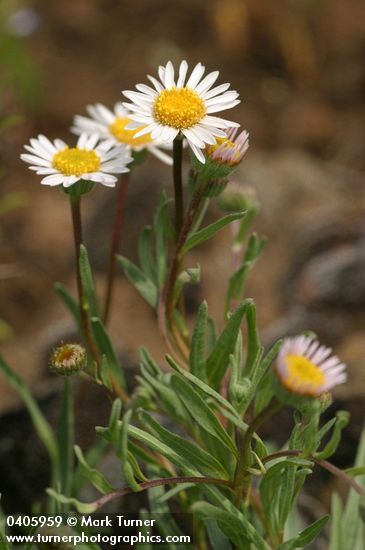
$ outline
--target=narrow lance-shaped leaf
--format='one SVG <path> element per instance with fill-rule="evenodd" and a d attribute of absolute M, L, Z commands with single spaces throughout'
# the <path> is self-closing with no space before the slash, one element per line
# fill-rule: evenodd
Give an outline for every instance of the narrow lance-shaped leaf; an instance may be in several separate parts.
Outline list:
<path fill-rule="evenodd" d="M 231 316 L 207 360 L 206 366 L 208 379 L 215 388 L 218 387 L 225 374 L 229 361 L 230 356 L 234 351 L 236 343 L 242 320 L 246 313 L 248 306 L 253 302 L 250 300 L 246 300 L 241 304 Z"/>
<path fill-rule="evenodd" d="M 173 449 L 200 471 L 202 474 L 209 475 L 213 477 L 220 477 L 227 478 L 228 474 L 217 460 L 211 454 L 200 448 L 195 443 L 169 431 L 156 422 L 148 413 L 141 411 L 139 415 L 144 424 L 153 435 Z"/>
<path fill-rule="evenodd" d="M 41 411 L 37 403 L 31 394 L 28 388 L 21 378 L 16 374 L 4 360 L 0 356 L 0 369 L 4 374 L 8 381 L 18 394 L 24 403 L 26 407 L 39 437 L 47 449 L 51 459 L 56 465 L 58 461 L 58 447 L 56 439 L 51 427 Z"/>
<path fill-rule="evenodd" d="M 69 498 L 59 493 L 52 489 L 48 488 L 46 491 L 48 495 L 55 499 L 58 502 L 62 504 L 68 504 L 74 506 L 80 514 L 91 514 L 96 511 L 97 505 L 94 503 L 85 503 L 80 501 L 75 498 Z"/>
<path fill-rule="evenodd" d="M 203 302 L 200 307 L 199 310 L 195 327 L 193 332 L 190 351 L 189 362 L 190 369 L 193 374 L 202 380 L 206 380 L 205 361 L 205 343 L 208 314 L 208 307 L 206 302 Z"/>
<path fill-rule="evenodd" d="M 118 255 L 117 259 L 123 270 L 126 276 L 143 298 L 154 308 L 157 306 L 158 300 L 158 291 L 156 286 L 138 267 L 125 257 Z"/>
<path fill-rule="evenodd" d="M 80 447 L 75 444 L 74 449 L 75 453 L 80 465 L 81 470 L 85 478 L 89 480 L 96 489 L 103 494 L 109 493 L 115 490 L 105 478 L 102 473 L 88 464 L 84 456 Z"/>
<path fill-rule="evenodd" d="M 135 479 L 134 475 L 134 471 L 129 461 L 128 452 L 128 430 L 133 411 L 130 408 L 124 415 L 119 435 L 119 439 L 117 447 L 117 455 L 121 460 L 122 464 L 121 465 L 124 478 L 126 482 L 134 491 L 138 492 L 140 489 Z"/>
<path fill-rule="evenodd" d="M 259 533 L 257 529 L 248 521 L 244 515 L 237 511 L 236 515 L 227 511 L 205 502 L 196 502 L 191 506 L 192 512 L 204 518 L 215 519 L 222 530 L 235 545 L 239 548 L 247 548 L 247 541 L 251 541 L 257 549 L 264 550 L 270 550 L 270 546 L 266 542 Z M 244 541 L 246 541 L 246 545 L 243 546 Z"/>
<path fill-rule="evenodd" d="M 205 227 L 189 237 L 186 242 L 182 249 L 182 253 L 184 254 L 191 249 L 204 242 L 212 237 L 222 228 L 236 220 L 241 219 L 245 216 L 246 212 L 240 212 L 238 213 L 228 214 L 217 221 Z"/>
<path fill-rule="evenodd" d="M 149 225 L 143 229 L 143 230 L 139 238 L 138 246 L 138 250 L 139 262 L 142 270 L 153 283 L 157 286 L 157 276 L 153 258 L 152 254 L 153 244 L 153 240 L 152 229 Z"/>
<path fill-rule="evenodd" d="M 168 258 L 167 256 L 168 252 L 167 241 L 168 243 L 168 236 L 171 230 L 170 227 L 170 221 L 168 213 L 168 210 L 171 200 L 166 198 L 165 194 L 161 193 L 160 203 L 156 211 L 154 218 L 154 223 L 156 246 L 156 260 L 157 272 L 158 288 L 162 288 L 166 277 Z"/>
<path fill-rule="evenodd" d="M 213 411 L 211 409 L 196 391 L 187 383 L 185 379 L 177 375 L 172 375 L 171 380 L 171 385 L 185 405 L 187 409 L 195 420 L 205 431 L 214 436 L 236 456 L 237 456 L 237 450 L 233 441 L 220 423 Z"/>
<path fill-rule="evenodd" d="M 93 317 L 91 320 L 91 324 L 92 330 L 98 349 L 103 356 L 104 354 L 107 359 L 111 374 L 114 379 L 122 388 L 126 388 L 124 376 L 123 371 L 108 335 L 103 324 L 100 319 Z"/>
<path fill-rule="evenodd" d="M 327 522 L 330 516 L 325 516 L 315 522 L 310 526 L 302 531 L 297 537 L 286 542 L 277 547 L 277 550 L 293 550 L 296 548 L 305 548 L 316 538 Z"/>

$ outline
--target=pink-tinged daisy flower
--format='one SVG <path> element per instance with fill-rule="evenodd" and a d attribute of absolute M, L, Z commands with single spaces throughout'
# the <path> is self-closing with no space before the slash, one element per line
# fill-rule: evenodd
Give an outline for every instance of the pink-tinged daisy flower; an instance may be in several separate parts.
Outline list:
<path fill-rule="evenodd" d="M 141 83 L 136 86 L 137 91 L 124 91 L 123 94 L 133 103 L 124 103 L 125 107 L 133 113 L 129 116 L 136 123 L 133 128 L 143 127 L 134 136 L 139 137 L 149 133 L 153 139 L 158 139 L 165 143 L 171 143 L 179 133 L 183 135 L 196 156 L 201 162 L 205 163 L 205 157 L 202 150 L 208 145 L 215 145 L 217 137 L 226 138 L 224 130 L 239 124 L 211 115 L 217 112 L 232 108 L 240 102 L 236 91 L 227 91 L 230 85 L 226 83 L 212 88 L 219 75 L 218 71 L 211 72 L 203 78 L 205 67 L 199 62 L 195 67 L 187 80 L 188 63 L 184 60 L 180 65 L 176 81 L 174 68 L 170 60 L 165 67 L 160 66 L 158 70 L 159 80 L 151 76 L 148 77 L 154 88 Z"/>
<path fill-rule="evenodd" d="M 25 149 L 30 153 L 21 154 L 21 159 L 30 164 L 29 168 L 38 174 L 44 176 L 40 183 L 44 185 L 55 186 L 62 185 L 66 188 L 71 186 L 81 180 L 100 183 L 109 187 L 114 187 L 118 178 L 113 175 L 128 172 L 128 164 L 133 160 L 127 147 L 123 145 L 116 146 L 110 141 L 99 142 L 99 134 L 88 135 L 84 133 L 78 139 L 76 147 L 69 147 L 63 140 L 57 139 L 52 142 L 42 134 L 30 140 L 30 145 L 25 145 Z"/>
<path fill-rule="evenodd" d="M 127 126 L 132 122 L 128 111 L 124 108 L 122 102 L 115 103 L 113 111 L 100 103 L 93 105 L 88 105 L 86 108 L 89 117 L 78 115 L 74 117 L 73 124 L 71 131 L 78 135 L 85 133 L 98 133 L 102 139 L 111 139 L 116 144 L 124 144 L 132 150 L 138 152 L 145 149 L 165 163 L 172 166 L 172 157 L 159 149 L 163 144 L 151 138 L 150 132 L 136 138 L 137 129 L 127 129 Z"/>
<path fill-rule="evenodd" d="M 345 371 L 346 367 L 336 356 L 332 355 L 332 350 L 324 346 L 320 345 L 318 341 L 308 336 L 301 335 L 296 337 L 285 339 L 276 361 L 275 370 L 283 386 L 289 391 L 299 395 L 315 397 L 327 392 L 335 386 L 346 381 L 347 376 Z"/>
<path fill-rule="evenodd" d="M 210 159 L 219 164 L 225 164 L 233 167 L 239 164 L 249 147 L 249 135 L 247 131 L 242 131 L 236 139 L 237 128 L 231 128 L 226 131 L 226 137 L 222 138 L 217 138 L 215 145 L 208 145 L 205 150 Z"/>

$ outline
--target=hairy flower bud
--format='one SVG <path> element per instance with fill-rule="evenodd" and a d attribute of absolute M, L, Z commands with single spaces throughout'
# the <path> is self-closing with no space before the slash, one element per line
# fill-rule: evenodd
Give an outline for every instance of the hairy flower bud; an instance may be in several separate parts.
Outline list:
<path fill-rule="evenodd" d="M 87 361 L 86 351 L 81 345 L 68 343 L 57 347 L 53 352 L 50 359 L 50 369 L 56 373 L 64 376 L 68 376 L 78 372 L 84 369 Z"/>

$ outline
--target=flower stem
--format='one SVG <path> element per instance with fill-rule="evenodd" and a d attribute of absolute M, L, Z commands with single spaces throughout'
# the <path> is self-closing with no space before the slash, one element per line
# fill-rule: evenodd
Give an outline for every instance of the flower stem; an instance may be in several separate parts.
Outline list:
<path fill-rule="evenodd" d="M 180 350 L 180 351 L 185 358 L 188 354 L 188 350 L 185 342 L 179 332 L 176 326 L 174 316 L 174 290 L 176 282 L 183 260 L 183 256 L 182 249 L 187 239 L 200 205 L 203 195 L 205 187 L 205 182 L 200 182 L 196 188 L 191 199 L 188 211 L 186 217 L 181 226 L 174 255 L 171 264 L 167 280 L 165 295 L 166 311 L 166 315 L 171 331 Z"/>
<path fill-rule="evenodd" d="M 248 427 L 241 441 L 241 446 L 239 459 L 237 463 L 234 479 L 234 484 L 236 492 L 236 504 L 238 506 L 242 499 L 244 491 L 243 491 L 247 474 L 246 470 L 250 463 L 250 450 L 252 438 L 258 429 L 263 423 L 280 409 L 282 405 L 276 401 L 272 401 L 254 418 Z"/>
<path fill-rule="evenodd" d="M 60 477 L 63 494 L 70 497 L 73 467 L 73 454 L 74 432 L 73 394 L 72 389 L 72 377 L 64 377 L 64 387 L 62 411 L 61 418 L 59 435 L 60 457 Z"/>
<path fill-rule="evenodd" d="M 177 240 L 182 226 L 183 220 L 183 215 L 184 205 L 183 196 L 182 173 L 182 149 L 183 141 L 182 136 L 178 134 L 178 136 L 174 139 L 173 144 L 173 180 L 174 184 L 175 204 L 175 226 L 176 238 Z"/>
<path fill-rule="evenodd" d="M 110 253 L 108 273 L 106 296 L 105 300 L 103 320 L 105 325 L 108 323 L 115 278 L 116 264 L 116 255 L 120 248 L 122 228 L 123 226 L 125 215 L 125 210 L 129 179 L 129 174 L 123 174 L 119 187 L 118 200 Z"/>
<path fill-rule="evenodd" d="M 83 288 L 80 267 L 80 248 L 83 241 L 82 233 L 81 212 L 80 196 L 75 194 L 70 194 L 70 200 L 73 228 L 75 251 L 76 273 L 79 307 L 82 328 L 85 342 L 91 353 L 98 365 L 100 364 L 100 356 L 93 340 L 90 328 L 89 317 L 87 309 L 84 303 Z"/>

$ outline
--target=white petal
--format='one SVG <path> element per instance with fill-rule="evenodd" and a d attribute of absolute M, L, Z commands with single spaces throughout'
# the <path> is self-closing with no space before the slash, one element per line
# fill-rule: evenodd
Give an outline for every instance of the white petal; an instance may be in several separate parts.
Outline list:
<path fill-rule="evenodd" d="M 217 112 L 233 108 L 234 107 L 240 103 L 240 100 L 236 100 L 232 102 L 225 104 L 219 104 L 207 108 L 206 111 L 208 114 Z"/>
<path fill-rule="evenodd" d="M 196 86 L 195 91 L 199 94 L 203 94 L 208 90 L 209 90 L 214 83 L 217 79 L 219 75 L 219 71 L 215 71 L 211 73 L 210 73 L 200 82 L 198 86 Z"/>
<path fill-rule="evenodd" d="M 183 129 L 182 132 L 189 142 L 193 144 L 199 148 L 203 148 L 205 145 L 204 141 L 201 138 L 197 133 L 192 130 L 194 129 Z"/>
<path fill-rule="evenodd" d="M 51 165 L 50 161 L 41 158 L 33 155 L 27 154 L 21 154 L 20 158 L 24 161 L 29 163 L 33 165 L 39 166 L 50 167 Z"/>
<path fill-rule="evenodd" d="M 155 90 L 148 86 L 144 84 L 137 84 L 136 87 L 136 89 L 143 93 L 153 97 L 155 98 L 158 94 Z"/>
<path fill-rule="evenodd" d="M 180 65 L 179 71 L 179 75 L 177 83 L 177 87 L 184 87 L 185 81 L 186 76 L 188 68 L 188 64 L 187 64 L 186 60 L 183 60 Z"/>
<path fill-rule="evenodd" d="M 52 175 L 46 176 L 46 177 L 42 179 L 41 183 L 44 185 L 55 186 L 62 184 L 64 180 L 64 175 L 60 174 L 54 174 Z"/>
<path fill-rule="evenodd" d="M 201 94 L 203 98 L 207 100 L 208 99 L 216 96 L 226 91 L 230 86 L 229 82 L 224 84 L 222 84 L 208 91 Z"/>
<path fill-rule="evenodd" d="M 205 71 L 205 67 L 200 63 L 198 63 L 195 67 L 190 77 L 187 82 L 186 87 L 188 87 L 194 89 L 202 77 Z"/>
<path fill-rule="evenodd" d="M 202 164 L 205 164 L 206 160 L 204 155 L 201 149 L 197 147 L 193 144 L 189 142 L 189 144 L 194 154 Z"/>
<path fill-rule="evenodd" d="M 174 74 L 174 68 L 171 62 L 172 61 L 169 61 L 166 66 L 165 75 L 165 86 L 167 89 L 171 89 L 174 85 L 175 87 Z"/>
<path fill-rule="evenodd" d="M 157 79 L 150 75 L 147 75 L 147 77 L 150 81 L 155 87 L 157 91 L 158 92 L 159 92 L 163 91 L 163 87 L 159 81 Z"/>

